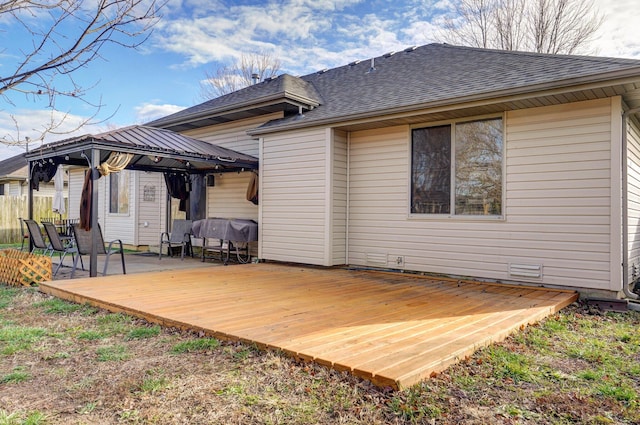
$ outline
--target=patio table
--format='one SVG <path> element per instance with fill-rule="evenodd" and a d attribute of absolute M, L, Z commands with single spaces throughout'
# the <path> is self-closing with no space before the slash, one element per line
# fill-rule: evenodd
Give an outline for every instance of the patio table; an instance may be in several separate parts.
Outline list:
<path fill-rule="evenodd" d="M 193 238 L 202 240 L 202 261 L 205 260 L 207 250 L 220 252 L 221 259 L 225 265 L 228 263 L 232 248 L 235 252 L 239 262 L 248 262 L 249 258 L 249 242 L 258 241 L 258 225 L 254 220 L 244 219 L 208 218 L 207 219 L 197 220 L 193 222 L 192 228 Z M 207 239 L 214 239 L 219 241 L 219 245 L 212 245 L 207 243 Z M 246 251 L 246 259 L 241 258 L 240 251 Z M 226 250 L 226 258 L 222 257 Z"/>

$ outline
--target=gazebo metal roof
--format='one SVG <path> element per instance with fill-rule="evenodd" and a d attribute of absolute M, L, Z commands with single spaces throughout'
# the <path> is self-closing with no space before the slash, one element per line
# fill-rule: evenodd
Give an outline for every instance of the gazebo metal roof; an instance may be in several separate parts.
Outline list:
<path fill-rule="evenodd" d="M 91 150 L 100 150 L 100 162 L 105 161 L 112 152 L 130 153 L 134 155 L 126 169 L 161 172 L 170 171 L 178 171 L 193 174 L 201 174 L 258 169 L 258 158 L 164 129 L 136 125 L 94 135 L 84 135 L 46 144 L 26 154 L 26 158 L 31 161 L 55 159 L 55 163 L 84 166 L 88 165 Z"/>

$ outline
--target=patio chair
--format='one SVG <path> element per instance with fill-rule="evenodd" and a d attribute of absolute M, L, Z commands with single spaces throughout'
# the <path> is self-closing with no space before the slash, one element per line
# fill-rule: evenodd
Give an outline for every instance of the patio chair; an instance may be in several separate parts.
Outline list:
<path fill-rule="evenodd" d="M 31 243 L 32 243 L 33 247 L 31 251 L 32 255 L 36 250 L 40 250 L 42 255 L 47 255 L 51 248 L 50 244 L 46 242 L 39 225 L 35 220 L 23 220 L 27 227 Z"/>
<path fill-rule="evenodd" d="M 103 271 L 103 275 L 106 275 L 110 256 L 113 254 L 120 254 L 121 258 L 123 274 L 126 274 L 125 260 L 122 241 L 118 239 L 109 242 L 106 248 L 101 228 L 98 224 L 97 228 L 98 240 L 95 248 L 98 255 L 106 255 L 104 267 Z M 73 278 L 77 265 L 78 258 L 82 255 L 91 255 L 92 249 L 92 238 L 91 231 L 82 229 L 79 223 L 77 223 L 72 225 L 73 232 L 78 254 L 74 259 L 73 266 L 71 274 L 71 278 Z M 118 247 L 113 246 L 117 243 Z"/>
<path fill-rule="evenodd" d="M 52 256 L 57 252 L 59 255 L 60 260 L 58 265 L 53 273 L 54 277 L 62 266 L 65 256 L 70 253 L 74 261 L 77 253 L 78 253 L 77 247 L 72 243 L 72 239 L 69 237 L 61 237 L 56 226 L 50 222 L 42 222 L 49 241 L 51 249 L 50 256 Z M 84 266 L 80 258 L 82 268 L 84 271 Z"/>
<path fill-rule="evenodd" d="M 22 217 L 19 217 L 21 234 L 22 235 L 21 240 L 21 246 L 20 251 L 24 251 L 25 243 L 26 240 L 27 244 L 30 238 L 30 236 L 28 231 L 25 227 L 24 221 Z"/>
<path fill-rule="evenodd" d="M 181 246 L 181 260 L 184 260 L 185 249 L 189 255 L 193 256 L 191 240 L 192 228 L 192 220 L 187 220 L 177 219 L 173 221 L 171 232 L 162 232 L 160 238 L 159 260 L 161 259 L 163 250 L 163 245 L 167 243 L 169 255 L 173 257 L 172 247 Z"/>

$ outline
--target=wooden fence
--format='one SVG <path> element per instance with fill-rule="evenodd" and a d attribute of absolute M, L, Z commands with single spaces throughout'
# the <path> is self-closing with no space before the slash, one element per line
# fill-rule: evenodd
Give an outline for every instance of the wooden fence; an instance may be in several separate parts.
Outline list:
<path fill-rule="evenodd" d="M 0 196 L 0 244 L 15 243 L 20 243 L 22 238 L 20 226 L 19 217 L 25 218 L 28 217 L 27 196 Z M 44 218 L 53 217 L 60 218 L 60 215 L 53 213 L 52 208 L 53 197 L 33 196 L 33 218 L 39 222 Z M 65 213 L 61 218 L 67 218 Z"/>

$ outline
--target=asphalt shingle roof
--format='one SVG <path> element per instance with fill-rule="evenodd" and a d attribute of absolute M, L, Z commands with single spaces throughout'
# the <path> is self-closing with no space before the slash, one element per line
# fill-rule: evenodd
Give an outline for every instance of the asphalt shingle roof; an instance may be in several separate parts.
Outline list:
<path fill-rule="evenodd" d="M 251 105 L 270 100 L 285 98 L 301 101 L 314 106 L 321 103 L 321 97 L 311 84 L 299 78 L 287 74 L 268 80 L 210 100 L 148 123 L 147 125 L 162 128 L 163 124 L 207 113 L 212 114 L 223 111 Z"/>
<path fill-rule="evenodd" d="M 150 123 L 155 127 L 194 115 L 210 114 L 254 102 L 272 95 L 291 93 L 317 101 L 319 106 L 304 113 L 304 118 L 288 117 L 265 124 L 261 129 L 286 127 L 295 120 L 296 126 L 325 122 L 337 122 L 348 119 L 439 105 L 455 104 L 467 100 L 482 100 L 501 94 L 527 93 L 544 88 L 557 88 L 582 83 L 610 80 L 622 75 L 640 77 L 640 61 L 628 59 L 542 54 L 484 49 L 438 44 L 430 44 L 374 58 L 373 63 L 375 70 L 371 70 L 371 59 L 300 77 L 284 75 L 272 80 L 263 82 L 193 107 Z"/>
<path fill-rule="evenodd" d="M 26 178 L 26 171 L 24 170 L 28 164 L 24 154 L 18 154 L 18 155 L 8 158 L 4 160 L 0 161 L 0 177 L 4 177 L 15 176 L 19 177 Z"/>

